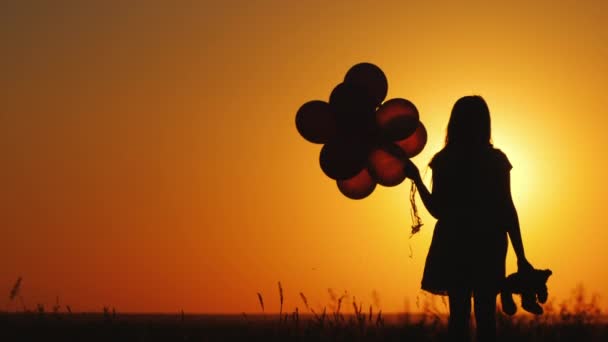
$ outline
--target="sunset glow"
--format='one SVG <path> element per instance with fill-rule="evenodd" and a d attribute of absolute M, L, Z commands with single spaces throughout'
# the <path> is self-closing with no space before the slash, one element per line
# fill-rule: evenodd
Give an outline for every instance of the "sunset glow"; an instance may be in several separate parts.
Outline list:
<path fill-rule="evenodd" d="M 99 311 L 106 304 L 121 311 L 235 313 L 260 311 L 256 292 L 264 294 L 268 311 L 278 311 L 277 281 L 284 286 L 286 309 L 302 308 L 299 292 L 305 293 L 312 306 L 321 308 L 329 302 L 328 288 L 355 296 L 365 303 L 378 305 L 385 312 L 415 310 L 424 263 L 435 221 L 417 199 L 424 227 L 410 240 L 409 180 L 395 187 L 378 186 L 369 197 L 358 201 L 346 198 L 318 166 L 320 147 L 300 137 L 293 122 L 299 106 L 312 99 L 327 100 L 331 90 L 353 64 L 366 61 L 380 66 L 388 78 L 388 98 L 403 97 L 415 104 L 429 136 L 425 149 L 413 159 L 423 174 L 432 156 L 442 147 L 450 111 L 457 98 L 474 93 L 483 96 L 490 107 L 494 145 L 506 153 L 512 164 L 512 192 L 519 215 L 526 252 L 533 266 L 553 269 L 548 294 L 559 304 L 579 284 L 601 296 L 602 309 L 608 309 L 608 230 L 605 223 L 608 156 L 608 95 L 608 1 L 512 1 L 497 5 L 485 2 L 323 1 L 140 2 L 102 1 L 77 2 L 69 6 L 50 4 L 34 7 L 21 2 L 2 6 L 0 61 L 0 214 L 4 247 L 0 251 L 0 290 L 8 294 L 17 277 L 23 276 L 21 294 L 27 307 L 59 300 L 78 311 Z M 506 272 L 516 271 L 516 263 L 510 246 Z M 21 302 L 6 301 L 1 310 L 21 308 Z M 424 179 L 430 185 L 431 170 Z"/>

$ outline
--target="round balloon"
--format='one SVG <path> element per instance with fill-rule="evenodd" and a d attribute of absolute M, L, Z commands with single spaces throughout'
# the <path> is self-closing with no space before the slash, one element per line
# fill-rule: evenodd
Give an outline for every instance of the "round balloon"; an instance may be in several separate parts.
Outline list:
<path fill-rule="evenodd" d="M 375 107 L 369 98 L 361 88 L 351 84 L 341 83 L 335 87 L 330 96 L 329 104 L 336 115 L 337 128 L 340 135 L 353 136 L 355 137 L 363 135 L 367 136 L 375 131 Z"/>
<path fill-rule="evenodd" d="M 406 138 L 412 134 L 416 130 L 419 120 L 419 114 L 417 109 L 413 103 L 408 100 L 401 98 L 393 98 L 382 104 L 376 112 L 376 122 L 384 139 L 392 141 L 401 140 Z"/>
<path fill-rule="evenodd" d="M 354 84 L 366 90 L 365 91 L 373 100 L 375 107 L 379 106 L 385 98 L 388 90 L 388 84 L 387 79 L 383 71 L 377 66 L 371 63 L 364 62 L 366 63 L 360 63 L 353 66 L 349 69 L 345 76 L 344 83 Z"/>
<path fill-rule="evenodd" d="M 319 159 L 321 168 L 326 175 L 331 178 L 337 180 L 345 180 L 351 178 L 356 175 L 366 166 L 367 160 L 366 156 L 368 152 L 366 148 L 360 143 L 349 140 L 334 140 L 324 145 L 321 150 Z"/>
<path fill-rule="evenodd" d="M 296 115 L 296 127 L 299 133 L 308 141 L 314 143 L 325 143 L 334 138 L 337 131 L 336 117 L 330 106 L 327 102 L 316 100 L 305 103 L 305 104 L 300 107 Z"/>
<path fill-rule="evenodd" d="M 374 190 L 376 186 L 376 182 L 371 176 L 368 169 L 364 167 L 358 174 L 353 177 L 349 179 L 343 180 L 338 180 L 337 185 L 341 193 L 347 197 L 354 200 L 362 199 L 370 195 Z"/>
<path fill-rule="evenodd" d="M 357 85 L 346 83 L 339 83 L 332 91 L 330 95 L 329 102 L 336 113 L 346 113 L 346 114 L 363 110 L 375 110 L 375 107 L 373 99 L 369 97 L 364 88 Z"/>
<path fill-rule="evenodd" d="M 406 178 L 403 161 L 382 147 L 374 150 L 369 154 L 370 170 L 372 175 L 376 181 L 378 183 L 384 186 L 395 186 L 401 183 Z"/>
<path fill-rule="evenodd" d="M 427 132 L 424 125 L 419 121 L 418 126 L 413 134 L 407 138 L 396 142 L 403 152 L 404 151 L 408 158 L 411 158 L 417 155 L 422 151 L 426 144 L 427 140 Z"/>

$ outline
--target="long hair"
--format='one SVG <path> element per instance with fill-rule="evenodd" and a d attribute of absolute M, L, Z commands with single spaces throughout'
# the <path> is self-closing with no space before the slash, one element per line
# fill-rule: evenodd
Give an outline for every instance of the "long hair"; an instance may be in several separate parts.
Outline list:
<path fill-rule="evenodd" d="M 480 96 L 476 95 L 465 96 L 457 100 L 452 109 L 450 118 L 448 123 L 445 141 L 445 146 L 472 148 L 481 147 L 486 147 L 491 145 L 491 122 L 489 109 L 484 99 Z"/>

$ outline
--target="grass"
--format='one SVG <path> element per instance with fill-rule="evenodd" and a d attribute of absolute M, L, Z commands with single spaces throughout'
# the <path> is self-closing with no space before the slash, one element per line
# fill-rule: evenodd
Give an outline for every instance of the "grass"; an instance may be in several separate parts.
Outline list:
<path fill-rule="evenodd" d="M 379 308 L 377 299 L 369 307 L 348 294 L 338 295 L 330 290 L 330 303 L 321 310 L 313 310 L 303 292 L 299 294 L 306 311 L 302 312 L 296 307 L 293 312 L 283 312 L 283 289 L 279 282 L 279 304 L 278 313 L 267 313 L 262 294 L 257 292 L 261 312 L 236 315 L 188 315 L 182 311 L 172 315 L 149 315 L 117 314 L 113 308 L 104 307 L 102 312 L 90 314 L 84 313 L 79 314 L 57 309 L 46 313 L 42 304 L 36 312 L 0 313 L 0 341 L 40 341 L 44 340 L 79 341 L 321 341 L 440 341 L 446 338 L 447 305 L 436 297 L 425 296 L 416 301 L 421 313 L 383 314 Z M 608 324 L 598 306 L 598 296 L 588 295 L 582 286 L 575 290 L 570 298 L 559 303 L 552 299 L 544 305 L 545 315 L 535 316 L 519 313 L 512 317 L 504 315 L 499 311 L 497 324 L 499 341 L 608 341 Z M 347 300 L 352 307 L 352 312 L 342 312 Z"/>

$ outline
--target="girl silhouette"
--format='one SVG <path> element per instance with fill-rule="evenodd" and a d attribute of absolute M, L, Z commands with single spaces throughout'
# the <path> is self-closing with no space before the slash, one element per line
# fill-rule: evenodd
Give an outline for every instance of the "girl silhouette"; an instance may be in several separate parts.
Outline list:
<path fill-rule="evenodd" d="M 453 107 L 448 125 L 444 148 L 435 155 L 429 165 L 432 170 L 432 193 L 427 189 L 420 176 L 418 168 L 410 161 L 406 161 L 406 173 L 415 183 L 425 207 L 437 220 L 425 265 L 421 287 L 425 291 L 449 297 L 449 314 L 448 333 L 452 341 L 470 341 L 471 298 L 473 298 L 477 341 L 494 341 L 496 336 L 496 298 L 505 275 L 505 263 L 509 237 L 515 252 L 519 271 L 533 269 L 525 257 L 518 217 L 510 192 L 510 170 L 512 166 L 504 153 L 493 147 L 491 140 L 491 125 L 489 109 L 484 99 L 479 96 L 466 96 L 459 99 Z"/>

